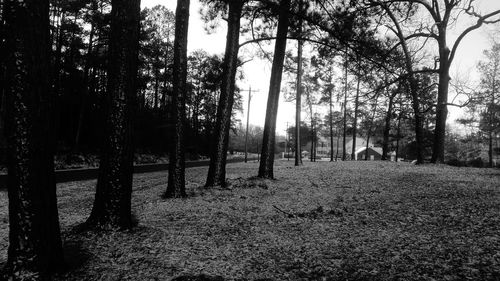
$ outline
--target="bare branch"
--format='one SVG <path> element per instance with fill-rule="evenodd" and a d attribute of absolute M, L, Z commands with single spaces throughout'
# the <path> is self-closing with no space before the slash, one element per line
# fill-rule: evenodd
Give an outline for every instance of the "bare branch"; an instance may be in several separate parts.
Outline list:
<path fill-rule="evenodd" d="M 453 46 L 452 50 L 450 54 L 449 60 L 450 64 L 453 60 L 455 56 L 458 47 L 461 42 L 465 37 L 467 35 L 471 32 L 479 28 L 484 24 L 491 18 L 495 16 L 500 14 L 500 10 L 498 10 L 483 16 L 479 16 L 479 17 L 476 24 L 464 30 L 458 37 Z M 477 15 L 472 11 L 467 13 L 473 15 Z M 499 19 L 498 19 L 492 22 L 500 22 L 500 17 Z"/>

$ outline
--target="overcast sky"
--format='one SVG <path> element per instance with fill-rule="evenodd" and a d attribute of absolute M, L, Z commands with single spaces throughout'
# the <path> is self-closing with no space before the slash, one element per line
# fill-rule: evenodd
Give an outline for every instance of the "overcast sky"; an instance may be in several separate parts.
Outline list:
<path fill-rule="evenodd" d="M 247 89 L 251 86 L 254 89 L 259 89 L 258 93 L 253 94 L 251 108 L 250 119 L 250 123 L 256 125 L 263 126 L 264 123 L 271 64 L 253 57 L 253 60 L 245 64 L 243 68 L 246 78 L 239 85 L 240 88 Z M 200 6 L 198 0 L 191 0 L 188 45 L 188 51 L 192 51 L 198 49 L 202 49 L 213 54 L 224 54 L 226 30 L 225 22 L 222 22 L 216 33 L 208 35 L 204 29 L 204 25 L 200 18 L 199 10 Z M 475 64 L 482 58 L 482 52 L 490 46 L 490 41 L 488 38 L 487 28 L 483 28 L 472 33 L 463 40 L 457 52 L 456 58 L 452 66 L 451 75 L 454 76 L 458 73 L 462 76 L 469 76 L 474 80 L 477 76 Z M 295 116 L 295 103 L 283 102 L 283 96 L 281 96 L 277 124 L 277 133 L 283 135 L 286 129 L 286 123 L 294 124 Z M 176 0 L 142 0 L 142 7 L 151 7 L 159 4 L 165 6 L 175 12 Z M 480 10 L 484 13 L 498 9 L 500 9 L 500 0 L 480 0 Z M 448 121 L 451 122 L 460 115 L 460 111 L 456 108 L 450 107 L 450 115 Z M 242 121 L 246 120 L 247 104 L 247 93 L 243 92 L 244 113 L 239 117 Z M 251 46 L 239 52 L 245 56 L 245 60 L 250 58 L 248 55 L 252 49 Z M 464 29 L 460 27 L 467 23 L 462 22 L 457 24 L 457 29 Z M 452 33 L 449 38 L 449 42 L 453 42 L 455 38 Z M 450 92 L 450 99 L 454 97 Z"/>

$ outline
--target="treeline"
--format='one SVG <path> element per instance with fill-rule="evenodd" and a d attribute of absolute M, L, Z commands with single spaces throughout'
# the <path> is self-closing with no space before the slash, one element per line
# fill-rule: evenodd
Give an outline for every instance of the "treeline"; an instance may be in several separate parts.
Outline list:
<path fill-rule="evenodd" d="M 102 125 L 108 68 L 111 1 L 88 0 L 86 1 L 51 1 L 49 11 L 49 38 L 51 50 L 50 75 L 49 81 L 54 100 L 54 128 L 57 154 L 95 154 L 99 152 L 102 135 Z M 161 5 L 141 10 L 141 24 L 139 42 L 137 96 L 134 123 L 134 144 L 138 152 L 158 154 L 166 154 L 171 143 L 172 123 L 169 116 L 172 97 L 172 81 L 173 51 L 175 14 Z M 207 156 L 209 140 L 214 131 L 217 99 L 220 92 L 222 56 L 209 54 L 199 49 L 188 56 L 188 79 L 186 101 L 187 111 L 187 146 L 190 157 L 195 159 L 201 155 Z M 0 147 L 5 153 L 5 141 L 3 136 L 0 140 Z M 241 107 L 239 98 L 237 105 Z"/>

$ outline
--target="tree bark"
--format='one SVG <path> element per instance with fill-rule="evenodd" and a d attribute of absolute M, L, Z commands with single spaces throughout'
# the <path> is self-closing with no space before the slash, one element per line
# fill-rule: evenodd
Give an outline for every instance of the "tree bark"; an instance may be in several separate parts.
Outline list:
<path fill-rule="evenodd" d="M 310 161 L 313 162 L 315 161 L 314 152 L 315 149 L 314 144 L 315 144 L 314 141 L 314 121 L 312 115 L 312 108 L 311 111 L 311 120 L 310 124 L 311 128 L 311 137 L 310 154 Z M 311 104 L 310 107 L 312 107 Z"/>
<path fill-rule="evenodd" d="M 95 199 L 91 214 L 86 223 L 89 227 L 108 228 L 132 228 L 131 201 L 133 170 L 133 141 L 132 136 L 133 122 L 136 100 L 138 61 L 140 11 L 140 0 L 123 1 L 113 0 L 112 2 L 108 73 L 107 92 L 104 103 L 105 119 L 106 120 L 104 134 Z"/>
<path fill-rule="evenodd" d="M 357 123 L 359 107 L 359 103 L 360 85 L 360 75 L 358 74 L 357 80 L 357 84 L 355 100 L 354 111 L 353 129 L 352 138 L 353 136 L 352 143 L 351 160 L 356 160 L 356 156 L 355 153 L 356 149 L 357 129 Z"/>
<path fill-rule="evenodd" d="M 275 136 L 277 112 L 279 103 L 280 89 L 284 59 L 286 51 L 287 36 L 289 24 L 289 18 L 290 0 L 281 0 L 276 43 L 275 44 L 274 56 L 271 74 L 268 99 L 265 122 L 263 139 L 261 157 L 259 168 L 258 176 L 262 178 L 274 178 L 273 168 L 274 160 Z"/>
<path fill-rule="evenodd" d="M 301 111 L 302 82 L 302 63 L 303 47 L 304 41 L 299 39 L 298 41 L 297 60 L 297 70 L 296 93 L 296 107 L 295 114 L 296 112 L 295 125 L 295 134 L 296 138 L 295 143 L 295 166 L 299 166 L 303 164 L 302 161 L 300 135 Z M 303 21 L 301 17 L 299 20 L 299 24 L 298 28 L 299 28 L 298 34 L 301 35 L 302 31 L 302 27 Z M 302 1 L 298 4 L 300 5 L 300 9 L 302 9 Z"/>
<path fill-rule="evenodd" d="M 372 133 L 373 125 L 376 113 L 378 102 L 377 104 L 378 98 L 378 96 L 377 95 L 375 102 L 372 116 L 370 120 L 370 125 L 367 133 L 367 137 L 365 153 L 365 161 L 368 160 L 368 151 L 370 140 L 370 138 Z"/>
<path fill-rule="evenodd" d="M 394 99 L 397 93 L 398 92 L 394 92 L 393 94 L 389 96 L 388 107 L 386 114 L 385 121 L 385 123 L 383 135 L 383 140 L 382 155 L 381 160 L 386 160 L 388 159 L 387 154 L 388 156 L 389 144 L 389 138 L 391 126 L 391 120 L 393 108 Z"/>
<path fill-rule="evenodd" d="M 399 147 L 401 135 L 401 128 L 402 110 L 402 100 L 400 103 L 400 111 L 398 117 L 397 127 L 396 144 L 395 158 L 395 162 L 398 162 L 399 154 Z"/>
<path fill-rule="evenodd" d="M 217 113 L 217 117 L 213 147 L 211 149 L 211 153 L 209 169 L 207 179 L 205 186 L 225 186 L 226 182 L 226 163 L 232 111 L 234 100 L 235 84 L 235 80 L 238 63 L 239 40 L 240 26 L 240 21 L 244 0 L 229 1 L 228 27 L 227 38 L 223 70 L 223 74 L 221 90 Z"/>
<path fill-rule="evenodd" d="M 339 153 L 340 139 L 340 134 L 339 130 L 340 132 L 339 126 L 340 128 L 340 123 L 339 121 L 336 127 L 337 140 L 336 151 L 336 153 L 335 160 L 336 162 L 339 157 Z"/>
<path fill-rule="evenodd" d="M 347 104 L 348 84 L 348 69 L 347 64 L 348 66 L 347 55 L 347 47 L 346 45 L 345 62 L 345 84 L 344 93 L 343 114 L 343 139 L 342 146 L 343 144 L 342 157 L 342 161 L 345 161 L 347 153 L 346 152 L 346 144 L 347 124 Z"/>
<path fill-rule="evenodd" d="M 168 186 L 163 196 L 167 198 L 178 197 L 186 197 L 185 186 L 185 157 L 184 128 L 186 117 L 186 93 L 187 89 L 186 85 L 187 73 L 187 48 L 188 34 L 189 14 L 190 0 L 177 0 L 174 51 L 173 82 L 172 111 L 173 122 L 175 125 L 173 137 L 173 144 L 170 151 L 169 160 Z"/>
<path fill-rule="evenodd" d="M 5 32 L 5 61 L 6 70 L 5 97 L 6 109 L 5 134 L 7 139 L 8 177 L 7 182 L 9 202 L 9 241 L 8 258 L 4 275 L 0 279 L 19 280 L 36 280 L 49 279 L 51 273 L 63 267 L 64 263 L 58 216 L 53 156 L 54 144 L 53 118 L 53 96 L 50 92 L 50 77 L 49 0 L 33 0 L 19 1 L 9 0 L 4 2 L 6 27 Z"/>
<path fill-rule="evenodd" d="M 449 84 L 450 79 L 449 70 L 451 62 L 449 60 L 450 51 L 446 45 L 446 31 L 441 33 L 439 39 L 440 66 L 439 75 L 438 98 L 436 112 L 436 123 L 434 135 L 433 150 L 431 161 L 433 163 L 444 163 L 444 153 L 445 139 L 446 123 L 448 112 L 447 108 Z"/>
<path fill-rule="evenodd" d="M 330 162 L 332 162 L 334 161 L 333 152 L 333 145 L 334 141 L 333 140 L 334 136 L 333 135 L 333 98 L 332 93 L 330 90 L 329 97 L 329 118 L 330 136 Z"/>

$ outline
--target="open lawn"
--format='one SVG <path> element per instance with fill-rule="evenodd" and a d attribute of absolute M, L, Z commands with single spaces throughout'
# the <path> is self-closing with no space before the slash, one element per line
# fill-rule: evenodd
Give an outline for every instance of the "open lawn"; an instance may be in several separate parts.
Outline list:
<path fill-rule="evenodd" d="M 207 168 L 192 168 L 187 170 L 187 180 L 190 197 L 185 199 L 162 200 L 160 195 L 166 187 L 167 176 L 165 172 L 137 175 L 134 180 L 133 208 L 139 223 L 138 227 L 130 231 L 107 233 L 72 233 L 72 228 L 85 220 L 92 206 L 95 181 L 65 183 L 58 186 L 60 218 L 70 271 L 57 280 L 169 280 L 176 276 L 205 274 L 211 276 L 220 276 L 225 280 L 251 280 L 267 278 L 271 280 L 500 280 L 500 170 L 450 167 L 442 165 L 413 166 L 407 163 L 369 162 L 307 162 L 301 167 L 293 167 L 293 161 L 277 161 L 275 168 L 276 181 L 249 178 L 257 173 L 258 163 L 229 164 L 228 177 L 232 184 L 230 189 L 203 189 Z M 8 241 L 7 193 L 0 190 L 0 265 L 6 261 Z"/>

